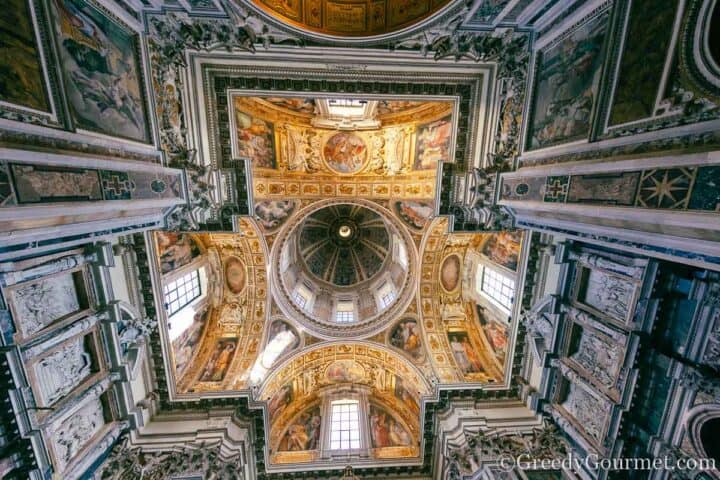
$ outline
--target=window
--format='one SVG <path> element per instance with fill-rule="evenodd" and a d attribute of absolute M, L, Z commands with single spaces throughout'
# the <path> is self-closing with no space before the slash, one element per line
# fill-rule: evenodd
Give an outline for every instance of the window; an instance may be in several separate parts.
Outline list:
<path fill-rule="evenodd" d="M 360 448 L 359 405 L 358 400 L 339 400 L 331 403 L 331 423 L 330 450 L 347 450 Z"/>
<path fill-rule="evenodd" d="M 353 301 L 338 301 L 336 309 L 336 315 L 335 319 L 337 323 L 349 323 L 354 322 L 355 309 Z"/>
<path fill-rule="evenodd" d="M 395 237 L 398 248 L 398 255 L 397 259 L 399 264 L 405 269 L 409 268 L 408 267 L 408 256 L 407 251 L 403 242 L 399 237 Z"/>
<path fill-rule="evenodd" d="M 395 298 L 395 293 L 392 286 L 390 282 L 385 282 L 380 288 L 378 293 L 378 297 L 380 305 L 382 309 L 386 308 L 392 303 Z"/>
<path fill-rule="evenodd" d="M 388 307 L 392 302 L 394 299 L 394 292 L 390 291 L 382 295 L 381 300 L 381 307 L 384 308 Z"/>
<path fill-rule="evenodd" d="M 481 287 L 481 292 L 507 310 L 511 310 L 514 295 L 515 285 L 514 280 L 503 275 L 491 268 L 486 266 L 482 268 Z"/>
<path fill-rule="evenodd" d="M 292 298 L 298 307 L 303 309 L 308 310 L 310 306 L 309 303 L 312 297 L 312 293 L 303 285 L 301 285 L 292 293 Z"/>
<path fill-rule="evenodd" d="M 367 101 L 363 100 L 349 99 L 328 99 L 328 110 L 330 115 L 336 117 L 347 117 L 362 116 L 366 108 Z"/>
<path fill-rule="evenodd" d="M 169 316 L 172 316 L 201 295 L 201 291 L 199 275 L 197 269 L 175 280 L 164 286 L 164 291 L 165 305 Z"/>
<path fill-rule="evenodd" d="M 305 297 L 298 291 L 295 291 L 293 295 L 293 299 L 297 305 L 301 308 L 304 308 L 307 301 Z"/>

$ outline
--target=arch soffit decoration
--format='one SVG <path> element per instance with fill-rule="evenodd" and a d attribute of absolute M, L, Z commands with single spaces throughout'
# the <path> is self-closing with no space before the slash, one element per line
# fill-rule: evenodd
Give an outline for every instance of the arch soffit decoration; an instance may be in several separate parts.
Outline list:
<path fill-rule="evenodd" d="M 435 395 L 435 389 L 424 373 L 411 361 L 400 353 L 387 346 L 372 342 L 360 340 L 350 342 L 336 341 L 320 343 L 295 352 L 279 363 L 261 384 L 257 387 L 256 400 L 265 401 L 272 398 L 287 382 L 296 377 L 296 373 L 303 370 L 306 365 L 312 363 L 324 370 L 331 364 L 337 361 L 346 360 L 356 361 L 359 354 L 363 354 L 362 361 L 384 368 L 410 382 L 415 389 L 420 398 L 426 397 L 431 398 Z"/>
<path fill-rule="evenodd" d="M 432 368 L 438 376 L 440 384 L 456 385 L 461 382 L 467 388 L 476 388 L 502 384 L 505 372 L 511 357 L 506 351 L 504 363 L 499 368 L 488 349 L 488 341 L 480 331 L 474 311 L 469 313 L 466 308 L 473 302 L 466 302 L 462 297 L 462 278 L 465 261 L 465 251 L 457 250 L 462 246 L 454 244 L 466 243 L 465 250 L 472 244 L 477 244 L 483 241 L 476 238 L 487 234 L 479 233 L 452 234 L 449 230 L 449 217 L 437 217 L 431 224 L 424 235 L 421 244 L 420 286 L 418 300 L 418 310 L 421 321 L 423 335 L 427 343 L 427 351 Z M 460 334 L 465 327 L 470 343 L 477 348 L 483 368 L 483 373 L 463 373 L 457 362 L 448 335 L 450 333 Z M 457 287 L 449 293 L 441 285 L 440 270 L 445 259 L 456 254 L 460 257 L 460 269 Z M 464 317 L 464 321 L 448 321 L 443 318 L 450 312 Z M 506 332 L 511 339 L 510 329 Z"/>
<path fill-rule="evenodd" d="M 239 293 L 233 293 L 227 287 L 223 270 L 223 283 L 222 305 L 218 308 L 210 308 L 207 321 L 197 349 L 194 353 L 192 365 L 183 375 L 181 379 L 175 378 L 177 391 L 181 393 L 199 383 L 204 383 L 208 390 L 240 390 L 248 387 L 246 379 L 239 380 L 244 370 L 242 366 L 248 362 L 253 363 L 262 350 L 261 345 L 270 309 L 270 300 L 266 267 L 268 250 L 259 228 L 254 219 L 242 216 L 239 220 L 239 234 L 223 234 L 209 233 L 205 239 L 217 252 L 224 270 L 228 258 L 235 258 L 244 264 L 245 272 L 245 284 Z M 212 355 L 217 342 L 223 339 L 235 340 L 237 346 L 221 382 L 201 382 L 201 375 Z"/>

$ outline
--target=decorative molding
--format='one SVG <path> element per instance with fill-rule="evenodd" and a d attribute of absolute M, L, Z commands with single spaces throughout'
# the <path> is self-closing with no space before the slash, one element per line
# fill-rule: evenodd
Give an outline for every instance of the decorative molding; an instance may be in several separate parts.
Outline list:
<path fill-rule="evenodd" d="M 106 459 L 96 473 L 96 477 L 102 480 L 120 480 L 130 478 L 143 478 L 154 479 L 198 476 L 202 478 L 211 478 L 215 480 L 244 480 L 245 476 L 243 472 L 243 455 L 240 451 L 228 459 L 221 455 L 221 444 L 200 445 L 196 448 L 187 446 L 176 449 L 164 451 L 146 451 L 139 447 L 135 447 L 131 445 L 129 436 L 124 436 L 114 446 Z"/>

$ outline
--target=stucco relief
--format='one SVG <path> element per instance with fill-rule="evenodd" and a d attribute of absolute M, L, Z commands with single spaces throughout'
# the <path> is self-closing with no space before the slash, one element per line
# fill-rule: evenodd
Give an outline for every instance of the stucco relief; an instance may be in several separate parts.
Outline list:
<path fill-rule="evenodd" d="M 53 277 L 46 278 L 24 285 L 12 292 L 11 297 L 15 310 L 17 328 L 26 336 L 36 333 L 58 320 L 81 309 L 80 301 L 76 288 L 75 279 L 73 273 L 64 273 Z"/>
<path fill-rule="evenodd" d="M 84 347 L 84 337 L 78 337 L 66 343 L 59 349 L 54 351 L 39 361 L 34 367 L 37 375 L 40 394 L 44 405 L 52 405 L 70 392 L 86 378 L 90 375 L 92 366 L 92 356 Z"/>
<path fill-rule="evenodd" d="M 105 423 L 103 406 L 100 399 L 94 399 L 83 406 L 73 414 L 60 423 L 53 425 L 51 439 L 56 455 L 58 470 L 63 471 L 76 458 L 78 454 L 93 438 L 102 428 Z"/>
<path fill-rule="evenodd" d="M 584 388 L 574 383 L 568 383 L 568 392 L 560 405 L 577 421 L 577 423 L 596 443 L 601 444 L 606 431 L 606 426 L 610 409 L 610 405 L 591 394 Z"/>

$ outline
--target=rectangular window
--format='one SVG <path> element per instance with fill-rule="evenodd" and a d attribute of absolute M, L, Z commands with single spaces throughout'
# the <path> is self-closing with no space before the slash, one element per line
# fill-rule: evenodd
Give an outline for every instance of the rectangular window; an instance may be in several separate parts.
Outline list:
<path fill-rule="evenodd" d="M 340 400 L 332 402 L 331 407 L 331 422 L 330 445 L 330 450 L 343 450 L 360 449 L 359 409 L 357 400 Z"/>
<path fill-rule="evenodd" d="M 306 297 L 303 296 L 299 290 L 296 290 L 293 294 L 293 299 L 298 306 L 298 307 L 303 308 L 304 308 L 307 301 Z"/>
<path fill-rule="evenodd" d="M 175 280 L 164 286 L 164 296 L 166 309 L 169 316 L 172 316 L 201 295 L 201 289 L 199 275 L 197 269 Z"/>
<path fill-rule="evenodd" d="M 378 298 L 380 306 L 383 309 L 387 307 L 392 303 L 395 298 L 395 292 L 392 285 L 388 280 L 378 289 Z"/>
<path fill-rule="evenodd" d="M 503 275 L 493 269 L 486 266 L 483 269 L 481 291 L 508 311 L 511 309 L 514 295 L 515 285 L 514 280 Z"/>
<path fill-rule="evenodd" d="M 337 323 L 349 323 L 354 322 L 355 309 L 353 301 L 341 301 L 337 303 L 336 312 L 336 317 L 335 319 Z"/>
<path fill-rule="evenodd" d="M 390 291 L 382 295 L 381 299 L 381 307 L 384 308 L 388 307 L 392 302 L 394 299 L 394 292 Z"/>

